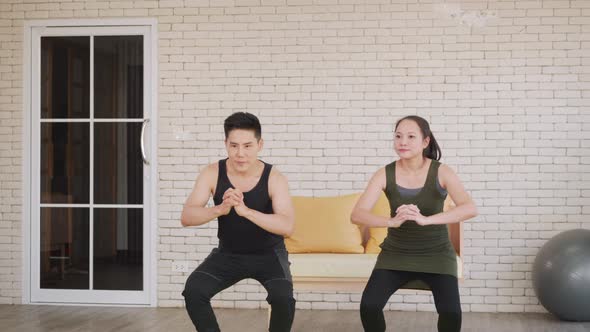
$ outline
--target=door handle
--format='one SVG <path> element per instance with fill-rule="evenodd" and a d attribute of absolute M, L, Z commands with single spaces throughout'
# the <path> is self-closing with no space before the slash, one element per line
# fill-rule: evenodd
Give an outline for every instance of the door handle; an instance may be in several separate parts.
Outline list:
<path fill-rule="evenodd" d="M 150 119 L 144 119 L 141 129 L 140 138 L 140 146 L 142 158 L 145 165 L 149 165 L 150 164 L 146 156 L 145 151 L 145 144 L 144 139 L 145 133 L 145 129 L 147 125 L 150 121 Z"/>

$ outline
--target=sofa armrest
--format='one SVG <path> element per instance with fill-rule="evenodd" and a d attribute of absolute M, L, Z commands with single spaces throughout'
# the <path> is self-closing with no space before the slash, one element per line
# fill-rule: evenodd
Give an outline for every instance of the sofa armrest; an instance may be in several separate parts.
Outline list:
<path fill-rule="evenodd" d="M 463 249 L 463 224 L 464 223 L 460 222 L 459 223 L 449 224 L 448 227 L 449 234 L 450 240 L 458 256 L 462 257 Z"/>
<path fill-rule="evenodd" d="M 463 249 L 463 222 L 457 222 L 459 223 L 447 224 L 450 240 L 458 256 L 462 257 Z M 443 211 L 447 211 L 452 209 L 456 206 L 448 194 L 444 202 Z"/>

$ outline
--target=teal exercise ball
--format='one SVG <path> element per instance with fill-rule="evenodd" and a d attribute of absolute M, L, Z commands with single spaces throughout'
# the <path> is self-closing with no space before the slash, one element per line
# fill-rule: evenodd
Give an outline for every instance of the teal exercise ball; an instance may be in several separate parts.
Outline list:
<path fill-rule="evenodd" d="M 544 244 L 536 256 L 533 266 L 533 284 L 535 292 L 541 304 L 550 312 L 562 320 L 571 321 L 590 321 L 590 229 L 575 229 L 562 232 Z"/>

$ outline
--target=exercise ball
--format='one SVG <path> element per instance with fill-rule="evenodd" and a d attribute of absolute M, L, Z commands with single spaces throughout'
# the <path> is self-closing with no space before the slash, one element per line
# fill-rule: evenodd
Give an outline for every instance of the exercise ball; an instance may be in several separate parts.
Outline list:
<path fill-rule="evenodd" d="M 535 292 L 541 304 L 550 312 L 560 319 L 570 321 L 590 321 L 590 229 L 575 229 L 562 232 L 552 238 L 542 246 L 535 259 L 533 266 L 533 284 Z"/>

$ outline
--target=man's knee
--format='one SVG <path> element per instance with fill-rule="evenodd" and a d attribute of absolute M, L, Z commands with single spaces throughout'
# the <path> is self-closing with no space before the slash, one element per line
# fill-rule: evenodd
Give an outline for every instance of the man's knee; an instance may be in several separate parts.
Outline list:
<path fill-rule="evenodd" d="M 293 287 L 291 282 L 287 280 L 273 280 L 268 283 L 267 288 L 268 293 L 267 302 L 272 305 L 281 305 L 290 306 L 294 304 L 295 300 L 293 296 Z"/>
<path fill-rule="evenodd" d="M 214 290 L 219 282 L 220 281 L 214 278 L 214 277 L 198 271 L 195 271 L 187 280 L 185 287 L 182 294 L 185 298 L 185 302 L 208 302 L 215 294 Z"/>

